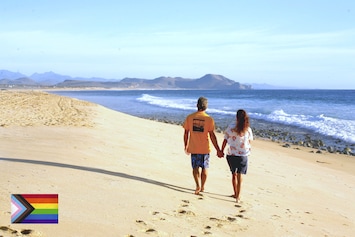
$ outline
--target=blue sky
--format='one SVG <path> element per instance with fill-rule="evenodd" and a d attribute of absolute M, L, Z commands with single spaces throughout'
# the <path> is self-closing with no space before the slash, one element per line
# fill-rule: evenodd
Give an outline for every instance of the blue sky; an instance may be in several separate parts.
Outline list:
<path fill-rule="evenodd" d="M 208 73 L 218 74 L 242 83 L 265 83 L 274 85 L 304 88 L 337 89 L 355 89 L 355 0 L 300 0 L 294 1 L 252 0 L 248 1 L 230 0 L 188 0 L 170 1 L 166 0 L 86 1 L 49 1 L 5 0 L 0 3 L 0 68 L 29 75 L 36 72 L 41 73 L 50 71 L 75 77 L 101 77 L 118 79 L 132 77 L 152 79 L 161 76 L 198 78 Z"/>

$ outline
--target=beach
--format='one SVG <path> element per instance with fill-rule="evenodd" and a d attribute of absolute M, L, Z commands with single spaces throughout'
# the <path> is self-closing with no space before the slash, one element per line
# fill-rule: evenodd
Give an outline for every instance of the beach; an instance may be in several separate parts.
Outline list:
<path fill-rule="evenodd" d="M 353 156 L 326 153 L 318 154 L 306 147 L 286 148 L 278 143 L 257 139 L 252 144 L 252 154 L 249 158 L 248 173 L 244 178 L 240 204 L 231 197 L 232 192 L 231 175 L 225 158 L 218 158 L 212 145 L 210 168 L 205 191 L 199 195 L 194 195 L 194 184 L 189 157 L 183 151 L 183 130 L 181 126 L 143 119 L 108 109 L 102 106 L 84 101 L 38 91 L 0 91 L 0 175 L 0 236 L 271 236 L 352 236 L 355 231 L 355 161 Z M 58 194 L 59 224 L 11 224 L 10 194 L 32 194 Z M 220 146 L 223 140 L 223 133 L 216 133 Z"/>

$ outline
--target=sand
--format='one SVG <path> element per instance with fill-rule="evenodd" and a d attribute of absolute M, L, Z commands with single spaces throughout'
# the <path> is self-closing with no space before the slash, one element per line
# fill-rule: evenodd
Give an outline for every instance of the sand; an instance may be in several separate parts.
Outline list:
<path fill-rule="evenodd" d="M 303 148 L 285 148 L 280 144 L 257 139 L 252 143 L 253 150 L 249 160 L 248 174 L 244 178 L 241 204 L 230 197 L 232 193 L 231 177 L 225 158 L 219 159 L 213 149 L 206 189 L 201 195 L 194 195 L 194 186 L 189 156 L 185 155 L 183 148 L 183 129 L 179 126 L 141 119 L 86 102 L 37 91 L 0 91 L 0 186 L 0 236 L 228 236 L 352 236 L 355 232 L 355 157 L 332 154 L 318 154 Z M 10 194 L 53 194 L 59 194 L 59 224 L 11 224 Z M 218 142 L 222 144 L 223 134 L 217 133 Z"/>

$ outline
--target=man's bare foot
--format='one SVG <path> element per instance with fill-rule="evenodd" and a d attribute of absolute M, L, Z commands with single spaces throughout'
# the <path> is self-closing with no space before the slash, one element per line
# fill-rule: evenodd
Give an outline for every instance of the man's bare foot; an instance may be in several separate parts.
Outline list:
<path fill-rule="evenodd" d="M 200 191 L 201 191 L 200 187 L 197 187 L 195 191 L 195 195 L 199 195 Z"/>

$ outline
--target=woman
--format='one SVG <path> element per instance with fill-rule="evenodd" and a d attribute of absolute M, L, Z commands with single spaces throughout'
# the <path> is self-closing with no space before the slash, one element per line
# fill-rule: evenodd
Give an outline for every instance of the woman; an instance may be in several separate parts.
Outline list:
<path fill-rule="evenodd" d="M 238 110 L 236 116 L 236 122 L 231 123 L 226 130 L 221 150 L 223 153 L 227 143 L 228 143 L 228 149 L 226 158 L 232 174 L 232 181 L 234 192 L 233 198 L 234 196 L 237 202 L 240 202 L 240 197 L 242 178 L 242 174 L 247 174 L 248 161 L 248 157 L 251 151 L 251 140 L 253 140 L 253 135 L 252 131 L 250 127 L 249 117 L 245 110 Z"/>

